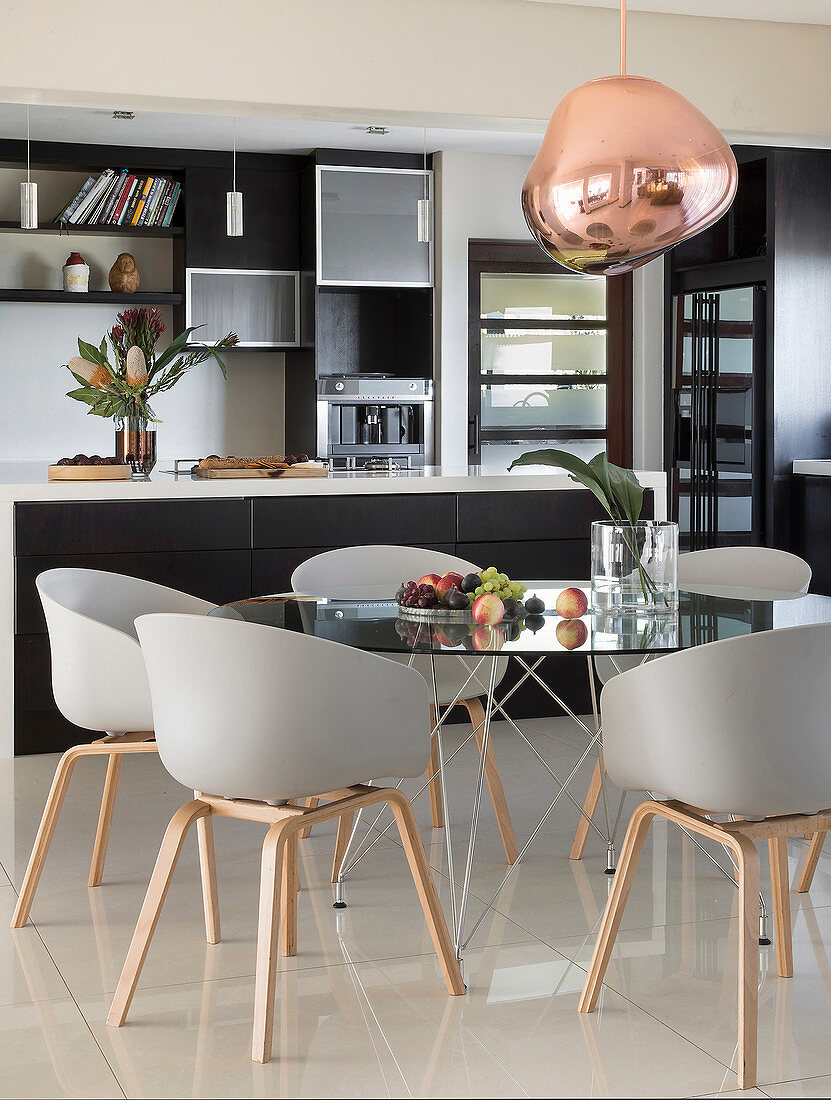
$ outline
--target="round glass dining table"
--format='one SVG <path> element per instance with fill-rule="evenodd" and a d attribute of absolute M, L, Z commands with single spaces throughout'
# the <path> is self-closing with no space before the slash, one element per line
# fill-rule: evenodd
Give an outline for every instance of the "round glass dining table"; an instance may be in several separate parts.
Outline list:
<path fill-rule="evenodd" d="M 553 609 L 558 595 L 566 587 L 581 587 L 591 605 L 591 587 L 586 582 L 529 581 L 528 595 L 537 594 L 547 606 L 545 614 L 483 627 L 470 620 L 427 622 L 403 618 L 387 589 L 342 587 L 321 595 L 281 594 L 255 597 L 223 605 L 210 612 L 211 616 L 235 619 L 302 633 L 368 651 L 413 660 L 432 684 L 439 771 L 412 796 L 417 797 L 433 782 L 438 782 L 447 801 L 446 767 L 475 732 L 448 754 L 442 736 L 445 719 L 458 699 L 478 695 L 485 700 L 480 756 L 461 890 L 457 890 L 449 812 L 445 819 L 452 924 L 458 959 L 563 794 L 579 811 L 584 832 L 593 829 L 607 845 L 607 872 L 614 872 L 614 841 L 619 820 L 604 830 L 593 818 L 601 788 L 605 805 L 604 772 L 598 757 L 602 731 L 596 714 L 592 727 L 570 708 L 568 701 L 553 691 L 538 670 L 545 659 L 570 653 L 585 655 L 594 699 L 596 657 L 606 656 L 618 671 L 653 656 L 760 631 L 831 622 L 831 597 L 717 587 L 679 592 L 677 609 L 656 614 L 591 614 L 575 619 L 560 618 Z M 501 717 L 552 777 L 554 798 L 513 862 L 484 911 L 468 934 L 465 926 L 491 718 Z M 568 715 L 585 732 L 587 743 L 567 777 L 557 776 L 506 709 L 511 695 L 530 677 L 554 702 L 557 716 Z M 336 907 L 344 905 L 344 878 L 382 835 L 376 828 L 377 817 L 353 852 L 357 820 L 336 883 Z M 454 701 L 439 705 L 436 669 L 438 659 L 462 661 L 464 681 Z M 582 806 L 568 789 L 582 763 L 592 756 L 596 775 Z M 515 659 L 522 672 L 502 698 L 497 699 L 499 657 Z M 629 655 L 624 665 L 616 659 Z"/>

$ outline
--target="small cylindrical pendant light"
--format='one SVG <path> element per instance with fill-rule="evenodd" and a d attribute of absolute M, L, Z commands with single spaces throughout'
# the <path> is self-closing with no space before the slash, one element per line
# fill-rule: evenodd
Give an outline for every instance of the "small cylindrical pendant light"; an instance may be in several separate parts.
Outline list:
<path fill-rule="evenodd" d="M 423 198 L 418 200 L 417 224 L 418 242 L 423 243 L 429 243 L 431 239 L 431 221 L 432 217 L 431 204 L 429 196 L 429 178 L 427 174 L 427 137 L 426 128 L 423 130 L 423 157 L 424 185 Z"/>
<path fill-rule="evenodd" d="M 27 103 L 27 181 L 20 183 L 20 224 L 22 229 L 38 229 L 38 207 L 37 184 L 31 181 L 30 156 L 30 145 L 29 106 Z"/>
<path fill-rule="evenodd" d="M 233 190 L 226 193 L 226 236 L 243 236 L 243 194 L 237 190 L 236 183 L 236 120 L 234 116 L 233 123 Z"/>

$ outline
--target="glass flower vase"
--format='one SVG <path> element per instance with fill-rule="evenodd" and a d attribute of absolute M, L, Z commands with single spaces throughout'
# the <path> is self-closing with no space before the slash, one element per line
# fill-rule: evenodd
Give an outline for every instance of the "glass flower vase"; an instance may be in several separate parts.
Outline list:
<path fill-rule="evenodd" d="M 122 462 L 130 465 L 133 478 L 148 478 L 157 461 L 157 434 L 154 422 L 148 421 L 146 416 L 137 413 L 126 415 L 115 420 L 115 447 L 116 457 Z"/>
<path fill-rule="evenodd" d="M 591 526 L 591 579 L 593 612 L 625 614 L 675 612 L 678 605 L 677 568 L 678 560 L 678 523 L 666 521 L 642 520 L 633 525 L 605 520 L 593 522 Z"/>

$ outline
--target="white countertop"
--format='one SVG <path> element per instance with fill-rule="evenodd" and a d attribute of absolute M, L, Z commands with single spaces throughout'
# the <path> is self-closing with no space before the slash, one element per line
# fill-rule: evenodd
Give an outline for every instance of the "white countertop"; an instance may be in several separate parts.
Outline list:
<path fill-rule="evenodd" d="M 831 459 L 815 459 L 811 460 L 794 460 L 792 469 L 794 474 L 822 476 L 827 476 L 831 477 Z"/>
<path fill-rule="evenodd" d="M 0 502 L 31 501 L 128 500 L 289 496 L 370 495 L 485 491 L 560 490 L 580 488 L 567 474 L 545 467 L 532 467 L 512 472 L 486 467 L 430 467 L 388 475 L 340 471 L 323 478 L 261 478 L 205 480 L 194 478 L 188 473 L 177 476 L 170 470 L 156 469 L 149 480 L 87 482 L 49 482 L 46 463 L 0 463 Z M 657 490 L 662 505 L 667 476 L 661 471 L 638 471 L 637 476 L 643 487 Z"/>

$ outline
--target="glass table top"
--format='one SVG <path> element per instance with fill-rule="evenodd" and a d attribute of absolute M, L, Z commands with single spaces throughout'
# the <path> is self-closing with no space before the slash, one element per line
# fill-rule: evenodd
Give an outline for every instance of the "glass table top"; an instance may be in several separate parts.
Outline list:
<path fill-rule="evenodd" d="M 546 581 L 529 586 L 528 596 L 534 593 L 542 598 L 548 610 L 541 616 L 486 627 L 477 625 L 468 615 L 464 621 L 424 622 L 400 618 L 397 604 L 387 593 L 367 588 L 333 590 L 327 597 L 285 594 L 257 597 L 217 607 L 210 616 L 246 621 L 291 630 L 366 650 L 385 653 L 512 654 L 525 657 L 570 652 L 589 654 L 643 653 L 676 650 L 759 631 L 831 621 L 831 597 L 810 594 L 789 598 L 780 593 L 765 593 L 766 598 L 749 598 L 746 590 L 680 591 L 678 612 L 655 615 L 630 615 L 588 614 L 579 619 L 562 619 L 553 610 L 558 593 L 567 587 L 580 587 L 590 599 L 590 586 L 586 583 Z"/>

